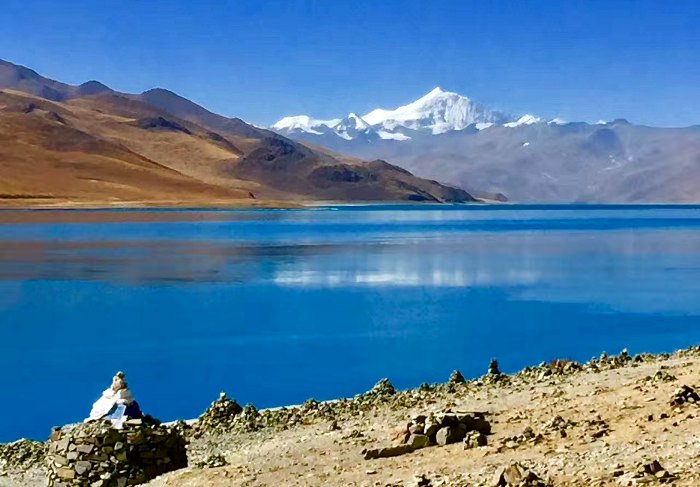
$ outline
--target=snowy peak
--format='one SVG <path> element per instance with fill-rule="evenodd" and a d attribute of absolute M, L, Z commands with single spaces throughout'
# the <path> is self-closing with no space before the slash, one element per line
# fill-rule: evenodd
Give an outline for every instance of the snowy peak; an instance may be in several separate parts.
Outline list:
<path fill-rule="evenodd" d="M 354 113 L 351 113 L 332 127 L 336 134 L 345 139 L 351 140 L 360 134 L 371 135 L 377 135 L 373 129 L 363 118 Z"/>
<path fill-rule="evenodd" d="M 525 125 L 530 125 L 541 122 L 541 119 L 530 114 L 526 114 L 521 117 L 515 121 L 505 123 L 504 126 L 507 127 L 512 128 Z"/>
<path fill-rule="evenodd" d="M 469 128 L 483 130 L 492 126 L 503 126 L 512 128 L 542 122 L 539 118 L 532 115 L 524 115 L 519 118 L 510 116 L 503 112 L 491 109 L 473 101 L 465 96 L 436 87 L 415 101 L 393 109 L 377 108 L 362 116 L 352 112 L 342 119 L 320 120 L 303 115 L 283 118 L 272 126 L 272 129 L 285 134 L 331 135 L 350 140 L 361 138 L 365 139 L 408 140 L 420 134 L 436 135 Z"/>
<path fill-rule="evenodd" d="M 373 126 L 380 125 L 384 130 L 395 131 L 397 127 L 402 127 L 412 130 L 428 130 L 433 134 L 439 134 L 454 130 L 462 130 L 472 124 L 481 123 L 498 123 L 505 121 L 507 117 L 503 114 L 489 109 L 473 102 L 468 98 L 459 94 L 442 90 L 439 86 L 412 103 L 397 108 L 393 110 L 375 109 L 362 117 Z"/>
<path fill-rule="evenodd" d="M 318 135 L 321 135 L 325 129 L 332 128 L 340 122 L 340 119 L 322 120 L 314 119 L 306 115 L 284 117 L 272 126 L 273 130 L 279 131 L 287 133 L 302 132 Z"/>

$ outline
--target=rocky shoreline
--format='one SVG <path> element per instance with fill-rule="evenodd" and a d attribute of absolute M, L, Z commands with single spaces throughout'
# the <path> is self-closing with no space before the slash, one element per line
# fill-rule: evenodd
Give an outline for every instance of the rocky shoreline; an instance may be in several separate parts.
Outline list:
<path fill-rule="evenodd" d="M 270 485 L 269 477 L 277 479 L 278 485 L 380 485 L 384 486 L 437 485 L 531 486 L 558 485 L 629 485 L 672 482 L 676 485 L 700 485 L 700 471 L 668 468 L 668 458 L 655 458 L 660 446 L 669 449 L 687 448 L 685 454 L 700 454 L 700 442 L 693 441 L 700 428 L 695 409 L 700 397 L 692 385 L 700 382 L 700 346 L 671 353 L 602 355 L 583 364 L 562 359 L 529 367 L 509 376 L 492 365 L 486 375 L 468 381 L 456 370 L 447 382 L 398 391 L 384 378 L 369 391 L 348 399 L 320 402 L 310 399 L 301 405 L 260 411 L 251 405 L 241 406 L 223 393 L 196 421 L 173 424 L 187 441 L 188 467 L 150 482 L 157 485 L 218 485 Z M 45 485 L 47 444 L 21 440 L 0 446 L 0 485 Z M 266 462 L 260 452 L 274 447 L 303 458 L 281 468 L 276 457 Z M 299 473 L 309 474 L 322 468 L 340 469 L 338 479 L 330 477 L 323 482 L 300 481 Z M 477 458 L 495 460 L 495 465 L 471 471 L 450 468 Z M 426 470 L 398 480 L 390 477 L 412 467 L 417 457 L 426 461 Z M 624 441 L 633 444 L 647 434 L 649 445 L 637 445 L 624 450 Z M 639 459 L 631 465 L 611 460 L 626 455 Z M 252 452 L 256 452 L 256 472 L 249 472 Z M 578 465 L 573 473 L 564 471 L 569 464 Z M 610 404 L 607 395 L 621 396 Z M 390 475 L 381 481 L 380 469 Z M 229 483 L 217 483 L 220 475 Z"/>

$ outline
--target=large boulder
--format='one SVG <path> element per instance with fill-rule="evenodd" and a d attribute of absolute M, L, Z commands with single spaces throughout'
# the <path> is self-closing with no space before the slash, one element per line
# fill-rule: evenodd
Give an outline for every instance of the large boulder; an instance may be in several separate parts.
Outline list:
<path fill-rule="evenodd" d="M 444 426 L 437 432 L 436 437 L 436 443 L 441 446 L 443 446 L 461 441 L 464 439 L 467 433 L 467 429 L 463 425 L 459 424 L 455 426 Z"/>

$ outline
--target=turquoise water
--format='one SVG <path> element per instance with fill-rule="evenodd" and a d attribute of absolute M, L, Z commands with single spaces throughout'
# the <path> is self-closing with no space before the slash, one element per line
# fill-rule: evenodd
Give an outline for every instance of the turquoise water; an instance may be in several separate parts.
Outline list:
<path fill-rule="evenodd" d="M 83 419 L 116 370 L 124 370 L 142 409 L 164 420 L 195 417 L 224 389 L 240 402 L 263 407 L 350 396 L 370 388 L 379 378 L 388 377 L 398 388 L 445 380 L 456 367 L 469 377 L 484 373 L 490 358 L 497 357 L 505 372 L 557 357 L 585 360 L 604 351 L 669 351 L 700 342 L 700 207 L 510 206 L 377 206 L 285 210 L 227 211 L 154 211 L 146 214 L 157 221 L 130 221 L 136 212 L 119 211 L 120 222 L 53 222 L 53 212 L 41 212 L 42 223 L 0 223 L 0 442 L 23 437 L 46 438 L 52 426 Z M 71 212 L 75 220 L 107 213 Z"/>

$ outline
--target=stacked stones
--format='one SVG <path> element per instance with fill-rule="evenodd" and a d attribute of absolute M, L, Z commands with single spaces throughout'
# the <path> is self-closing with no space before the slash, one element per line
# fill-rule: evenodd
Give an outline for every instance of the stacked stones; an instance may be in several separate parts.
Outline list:
<path fill-rule="evenodd" d="M 395 388 L 387 378 L 383 378 L 376 383 L 371 390 L 357 397 L 357 399 L 384 398 L 389 396 L 393 396 L 396 392 Z"/>
<path fill-rule="evenodd" d="M 466 449 L 481 446 L 485 446 L 487 442 L 486 437 L 491 431 L 490 423 L 485 419 L 485 414 L 480 412 L 444 412 L 435 414 L 417 416 L 404 428 L 399 432 L 398 438 L 401 444 L 395 446 L 364 451 L 365 459 L 385 458 L 409 453 L 418 449 L 436 445 L 442 446 L 459 442 L 464 440 Z"/>
<path fill-rule="evenodd" d="M 282 430 L 296 426 L 315 422 L 321 420 L 333 420 L 335 416 L 335 411 L 339 404 L 343 404 L 349 401 L 320 402 L 310 398 L 300 406 L 286 407 L 259 411 L 252 405 L 241 406 L 234 400 L 228 398 L 225 393 L 221 393 L 220 397 L 202 414 L 194 426 L 194 435 L 200 437 L 205 434 L 214 435 L 232 432 L 248 432 L 257 431 L 264 428 L 272 428 Z"/>
<path fill-rule="evenodd" d="M 244 409 L 234 400 L 228 398 L 225 392 L 221 392 L 219 398 L 213 402 L 210 406 L 199 418 L 196 425 L 197 431 L 206 431 L 210 433 L 224 433 L 233 429 L 237 417 Z"/>
<path fill-rule="evenodd" d="M 549 363 L 543 363 L 535 367 L 527 367 L 515 375 L 516 378 L 527 381 L 544 381 L 554 377 L 566 377 L 582 371 L 585 368 L 580 364 L 576 362 L 567 360 L 555 360 Z"/>
<path fill-rule="evenodd" d="M 681 385 L 674 393 L 669 403 L 673 406 L 680 406 L 687 403 L 696 404 L 700 404 L 700 396 L 692 387 L 685 385 Z"/>
<path fill-rule="evenodd" d="M 144 483 L 164 473 L 187 466 L 186 442 L 176 429 L 138 419 L 129 419 L 124 424 L 123 429 L 115 429 L 109 421 L 103 420 L 91 421 L 54 430 L 50 437 L 47 456 L 48 487 L 76 486 L 107 487 L 122 487 Z"/>
<path fill-rule="evenodd" d="M 639 362 L 644 361 L 643 356 L 637 356 L 633 358 L 630 356 L 627 349 L 623 349 L 619 355 L 615 356 L 608 356 L 607 353 L 603 352 L 598 359 L 594 358 L 586 364 L 586 369 L 595 371 L 617 369 L 623 367 L 629 363 L 634 361 Z"/>
<path fill-rule="evenodd" d="M 466 383 L 466 380 L 463 375 L 459 370 L 454 370 L 450 376 L 448 382 L 448 384 L 453 385 L 457 385 Z"/>
<path fill-rule="evenodd" d="M 459 370 L 454 370 L 450 376 L 447 385 L 446 383 L 446 388 L 447 392 L 454 393 L 467 384 L 467 382 L 465 378 Z"/>
<path fill-rule="evenodd" d="M 46 454 L 46 445 L 40 442 L 24 439 L 7 444 L 0 444 L 0 474 L 17 471 L 24 471 L 34 467 L 43 466 L 45 462 Z"/>

